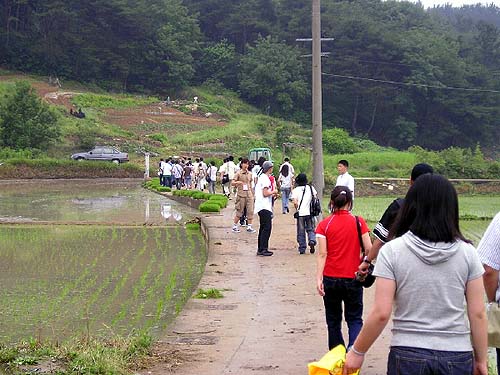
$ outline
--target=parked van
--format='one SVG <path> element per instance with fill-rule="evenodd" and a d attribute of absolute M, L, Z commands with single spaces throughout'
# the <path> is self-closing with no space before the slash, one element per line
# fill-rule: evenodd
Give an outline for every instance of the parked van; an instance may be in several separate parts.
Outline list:
<path fill-rule="evenodd" d="M 248 159 L 258 161 L 258 160 L 261 156 L 265 158 L 267 160 L 272 161 L 271 150 L 268 148 L 252 148 L 249 152 Z"/>

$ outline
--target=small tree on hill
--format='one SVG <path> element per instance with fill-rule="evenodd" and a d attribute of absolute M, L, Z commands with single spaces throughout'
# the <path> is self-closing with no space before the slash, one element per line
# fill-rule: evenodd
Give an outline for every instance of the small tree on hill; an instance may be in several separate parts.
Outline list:
<path fill-rule="evenodd" d="M 34 93 L 32 87 L 26 82 L 17 82 L 15 85 L 15 90 L 0 102 L 0 144 L 5 147 L 9 147 L 15 149 L 24 149 L 35 148 L 43 150 L 47 149 L 48 145 L 59 137 L 60 133 L 57 114 Z"/>

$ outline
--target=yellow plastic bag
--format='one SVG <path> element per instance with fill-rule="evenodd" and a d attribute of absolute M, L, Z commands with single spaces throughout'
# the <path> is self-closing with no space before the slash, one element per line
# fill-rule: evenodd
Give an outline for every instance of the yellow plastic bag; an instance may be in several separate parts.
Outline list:
<path fill-rule="evenodd" d="M 346 348 L 342 345 L 338 345 L 323 356 L 319 361 L 310 363 L 308 365 L 309 375 L 342 375 L 343 367 L 345 362 L 346 354 Z M 359 375 L 359 370 L 352 374 L 354 375 Z"/>

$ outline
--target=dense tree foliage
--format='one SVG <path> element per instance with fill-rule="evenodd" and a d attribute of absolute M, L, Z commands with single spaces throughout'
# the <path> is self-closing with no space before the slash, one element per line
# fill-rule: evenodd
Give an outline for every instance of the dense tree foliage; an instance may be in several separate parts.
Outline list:
<path fill-rule="evenodd" d="M 30 85 L 25 82 L 16 83 L 15 90 L 0 103 L 0 146 L 16 149 L 26 149 L 31 148 L 45 150 L 51 142 L 55 141 L 60 134 L 56 113 L 34 93 Z"/>
<path fill-rule="evenodd" d="M 266 111 L 297 120 L 307 126 L 310 122 L 311 43 L 295 41 L 311 36 L 311 0 L 94 0 L 82 2 L 71 0 L 6 0 L 0 3 L 0 63 L 17 69 L 91 82 L 116 89 L 164 92 L 211 80 L 238 91 L 253 104 Z M 354 135 L 369 137 L 384 145 L 403 148 L 416 144 L 431 149 L 443 149 L 452 146 L 474 147 L 478 142 L 486 149 L 495 149 L 500 132 L 500 8 L 493 6 L 438 7 L 426 10 L 419 4 L 402 1 L 359 0 L 322 1 L 322 36 L 336 38 L 333 42 L 323 42 L 323 50 L 332 54 L 323 60 L 323 94 L 324 126 L 342 128 Z"/>
<path fill-rule="evenodd" d="M 249 47 L 248 53 L 242 58 L 241 69 L 240 89 L 243 95 L 271 113 L 291 114 L 294 110 L 294 104 L 298 104 L 307 93 L 307 84 L 302 78 L 303 74 L 298 49 L 276 41 L 270 37 L 258 39 L 255 47 Z"/>

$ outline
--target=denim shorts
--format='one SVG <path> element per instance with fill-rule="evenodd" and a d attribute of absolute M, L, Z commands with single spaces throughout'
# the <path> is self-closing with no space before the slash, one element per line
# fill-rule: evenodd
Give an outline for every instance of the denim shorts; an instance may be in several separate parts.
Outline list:
<path fill-rule="evenodd" d="M 468 352 L 442 351 L 429 349 L 396 346 L 391 347 L 388 360 L 387 375 L 473 375 L 473 355 L 472 351 Z"/>

